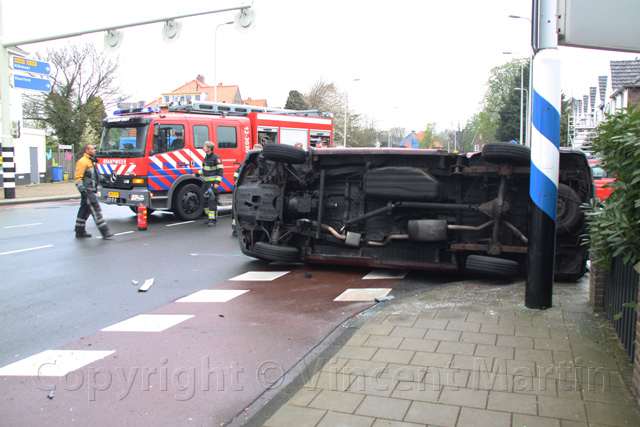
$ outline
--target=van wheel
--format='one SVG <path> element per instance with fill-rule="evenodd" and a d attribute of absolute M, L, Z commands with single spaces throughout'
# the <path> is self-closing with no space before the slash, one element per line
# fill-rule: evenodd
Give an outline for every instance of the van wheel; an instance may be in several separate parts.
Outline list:
<path fill-rule="evenodd" d="M 567 185 L 563 184 L 559 184 L 558 188 L 557 213 L 557 225 L 556 234 L 565 234 L 575 227 L 581 219 L 582 213 L 580 209 L 580 198 L 576 191 Z"/>
<path fill-rule="evenodd" d="M 519 264 L 515 261 L 506 259 L 477 255 L 469 255 L 466 260 L 465 268 L 469 272 L 481 273 L 485 275 L 489 274 L 497 276 L 508 277 L 517 276 L 519 273 Z"/>
<path fill-rule="evenodd" d="M 523 145 L 504 142 L 495 142 L 484 145 L 482 148 L 481 158 L 487 162 L 496 164 L 505 163 L 509 163 L 517 165 L 529 165 L 530 163 L 531 152 L 529 148 Z"/>
<path fill-rule="evenodd" d="M 130 210 L 135 214 L 137 215 L 137 207 L 135 206 L 129 206 Z M 156 211 L 155 210 L 150 208 L 147 208 L 147 214 L 149 215 Z"/>
<path fill-rule="evenodd" d="M 267 260 L 274 261 L 294 262 L 299 260 L 299 253 L 298 249 L 290 246 L 277 246 L 269 244 L 265 242 L 258 242 L 254 245 L 253 252 L 256 257 Z"/>
<path fill-rule="evenodd" d="M 203 210 L 200 193 L 200 187 L 194 184 L 188 184 L 178 190 L 177 194 L 173 201 L 173 212 L 176 217 L 182 220 L 187 221 L 196 219 L 202 215 Z"/>
<path fill-rule="evenodd" d="M 307 157 L 306 151 L 300 148 L 282 144 L 271 143 L 273 144 L 266 144 L 262 150 L 262 156 L 268 160 L 276 162 L 283 162 L 293 164 L 301 164 L 305 162 Z"/>

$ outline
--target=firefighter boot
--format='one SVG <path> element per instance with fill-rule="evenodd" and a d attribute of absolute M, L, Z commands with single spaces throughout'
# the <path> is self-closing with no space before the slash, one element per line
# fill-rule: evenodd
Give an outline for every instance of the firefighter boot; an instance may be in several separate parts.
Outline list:
<path fill-rule="evenodd" d="M 92 235 L 83 230 L 83 231 L 80 232 L 76 231 L 75 237 L 78 238 L 91 238 L 92 236 Z"/>
<path fill-rule="evenodd" d="M 210 210 L 208 213 L 208 224 L 207 222 L 208 227 L 215 227 L 216 225 L 217 215 L 217 211 L 213 210 Z"/>
<path fill-rule="evenodd" d="M 107 226 L 103 226 L 105 227 L 100 228 L 101 233 L 104 240 L 109 240 L 113 239 L 114 235 Z"/>

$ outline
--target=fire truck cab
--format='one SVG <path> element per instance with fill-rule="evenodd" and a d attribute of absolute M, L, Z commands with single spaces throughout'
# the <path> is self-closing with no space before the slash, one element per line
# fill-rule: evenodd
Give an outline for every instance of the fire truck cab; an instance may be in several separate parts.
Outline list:
<path fill-rule="evenodd" d="M 171 106 L 167 108 L 151 107 L 117 111 L 103 121 L 104 131 L 97 151 L 99 180 L 98 199 L 103 203 L 127 206 L 134 210 L 140 205 L 146 206 L 150 211 L 161 210 L 172 211 L 181 220 L 193 220 L 202 215 L 201 191 L 203 180 L 192 175 L 201 168 L 204 155 L 203 149 L 205 141 L 212 141 L 215 146 L 214 152 L 222 158 L 224 173 L 220 190 L 222 195 L 232 193 L 234 186 L 233 175 L 247 153 L 258 143 L 279 143 L 293 145 L 299 141 L 305 149 L 323 140 L 332 143 L 332 118 L 316 111 L 300 111 L 258 108 L 245 105 L 220 104 L 200 102 L 193 104 Z"/>

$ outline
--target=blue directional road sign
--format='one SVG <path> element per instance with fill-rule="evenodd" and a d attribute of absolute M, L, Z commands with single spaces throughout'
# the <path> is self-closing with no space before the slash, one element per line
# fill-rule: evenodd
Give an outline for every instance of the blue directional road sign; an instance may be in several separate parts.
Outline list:
<path fill-rule="evenodd" d="M 44 92 L 51 92 L 51 82 L 47 79 L 38 78 L 21 75 L 14 74 L 12 77 L 12 87 L 33 90 Z"/>
<path fill-rule="evenodd" d="M 48 62 L 39 61 L 20 57 L 12 56 L 10 63 L 12 68 L 16 70 L 44 75 L 50 75 L 51 68 Z"/>

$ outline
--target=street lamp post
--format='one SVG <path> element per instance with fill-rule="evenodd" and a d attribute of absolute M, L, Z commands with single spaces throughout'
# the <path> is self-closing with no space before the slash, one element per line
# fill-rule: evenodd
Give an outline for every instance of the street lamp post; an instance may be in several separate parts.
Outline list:
<path fill-rule="evenodd" d="M 534 33 L 533 28 L 533 24 L 530 18 L 524 16 L 516 15 L 508 15 L 509 18 L 517 19 L 521 19 L 525 20 L 529 22 L 531 26 L 532 46 L 532 52 L 529 56 L 529 71 L 527 103 L 527 111 L 526 134 L 526 145 L 530 147 L 531 145 L 530 138 L 531 140 L 531 129 L 530 131 L 531 123 L 532 99 L 533 90 L 532 86 L 533 66 L 533 58 L 536 52 L 533 39 Z"/>
<path fill-rule="evenodd" d="M 225 25 L 229 25 L 234 23 L 233 21 L 229 21 L 229 22 L 222 23 L 217 25 L 214 32 L 214 88 L 214 102 L 217 102 L 217 46 L 217 32 L 220 27 Z"/>
<path fill-rule="evenodd" d="M 519 143 L 525 146 L 525 142 L 523 138 L 523 125 L 524 103 L 524 92 L 527 92 L 527 101 L 529 96 L 529 92 L 524 87 L 524 62 L 520 61 L 521 69 L 521 83 L 520 88 L 514 88 L 520 91 L 520 136 Z M 503 52 L 503 54 L 510 55 L 516 52 Z"/>
<path fill-rule="evenodd" d="M 348 96 L 347 90 L 345 87 L 345 100 L 344 105 L 345 103 L 344 118 L 344 127 L 343 144 L 343 148 L 346 148 L 347 128 L 347 116 Z M 360 81 L 360 79 L 358 78 L 354 79 L 351 80 L 355 82 Z"/>

